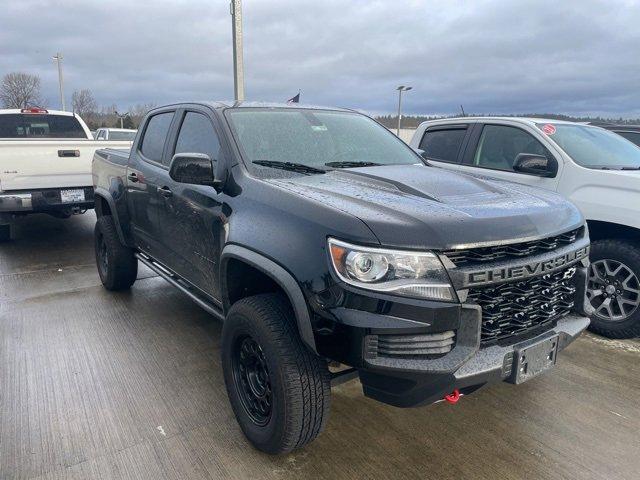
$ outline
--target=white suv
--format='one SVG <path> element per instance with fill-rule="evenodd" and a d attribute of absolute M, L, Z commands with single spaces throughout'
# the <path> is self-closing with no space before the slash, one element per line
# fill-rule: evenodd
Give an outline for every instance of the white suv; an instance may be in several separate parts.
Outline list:
<path fill-rule="evenodd" d="M 626 338 L 640 335 L 640 148 L 619 135 L 598 127 L 568 122 L 533 118 L 493 117 L 438 119 L 423 123 L 417 129 L 410 143 L 412 147 L 424 151 L 423 156 L 434 166 L 541 187 L 559 192 L 575 203 L 587 217 L 592 243 L 588 297 L 595 310 L 590 328 L 594 331 L 613 338 Z"/>

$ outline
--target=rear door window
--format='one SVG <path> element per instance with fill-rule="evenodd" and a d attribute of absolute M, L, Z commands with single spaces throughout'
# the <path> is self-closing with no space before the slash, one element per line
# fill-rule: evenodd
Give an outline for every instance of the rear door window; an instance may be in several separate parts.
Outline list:
<path fill-rule="evenodd" d="M 74 116 L 67 115 L 41 114 L 33 114 L 17 113 L 15 114 L 4 114 L 0 115 L 0 138 L 25 139 L 39 139 L 54 138 L 58 139 L 87 138 L 87 134 L 78 121 Z"/>
<path fill-rule="evenodd" d="M 179 132 L 176 144 L 175 154 L 182 153 L 196 153 L 207 154 L 213 162 L 217 161 L 220 155 L 220 145 L 218 137 L 210 120 L 206 115 L 195 112 L 187 112 L 185 116 Z"/>
<path fill-rule="evenodd" d="M 446 128 L 439 128 L 427 130 L 424 135 L 418 147 L 425 151 L 425 156 L 430 159 L 448 162 L 458 162 L 458 157 L 467 131 L 466 127 Z"/>
<path fill-rule="evenodd" d="M 150 118 L 147 124 L 140 149 L 143 156 L 149 160 L 160 163 L 162 159 L 166 138 L 173 118 L 174 112 L 165 112 L 154 115 Z"/>

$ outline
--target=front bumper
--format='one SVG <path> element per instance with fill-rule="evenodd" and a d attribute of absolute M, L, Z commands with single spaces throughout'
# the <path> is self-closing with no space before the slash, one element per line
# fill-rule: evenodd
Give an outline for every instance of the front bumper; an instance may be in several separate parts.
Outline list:
<path fill-rule="evenodd" d="M 440 371 L 422 372 L 396 371 L 395 372 L 364 369 L 359 372 L 364 394 L 376 400 L 399 407 L 415 407 L 429 404 L 442 400 L 444 396 L 457 389 L 465 395 L 487 384 L 503 381 L 513 383 L 514 352 L 521 346 L 558 334 L 558 353 L 579 337 L 589 324 L 589 318 L 577 315 L 570 315 L 558 321 L 557 326 L 532 339 L 506 346 L 493 345 L 479 350 L 455 370 L 448 372 Z"/>
<path fill-rule="evenodd" d="M 81 209 L 83 210 L 93 208 L 94 204 L 94 192 L 93 187 L 69 187 L 68 189 L 83 189 L 85 200 L 77 202 L 62 202 L 60 191 L 68 188 L 59 189 L 61 188 L 25 191 L 7 192 L 0 192 L 0 213 L 11 214 L 42 213 L 51 213 L 55 212 L 66 213 L 70 213 L 75 209 Z"/>
<path fill-rule="evenodd" d="M 365 395 L 388 404 L 400 407 L 412 407 L 430 404 L 440 400 L 446 395 L 457 389 L 464 394 L 469 393 L 486 384 L 503 381 L 513 383 L 514 373 L 513 368 L 515 360 L 514 352 L 523 346 L 558 334 L 558 352 L 564 349 L 586 329 L 590 322 L 586 316 L 570 315 L 559 320 L 556 326 L 534 338 L 506 346 L 493 345 L 479 350 L 455 370 L 448 372 L 422 372 L 366 370 L 360 370 L 360 377 Z"/>

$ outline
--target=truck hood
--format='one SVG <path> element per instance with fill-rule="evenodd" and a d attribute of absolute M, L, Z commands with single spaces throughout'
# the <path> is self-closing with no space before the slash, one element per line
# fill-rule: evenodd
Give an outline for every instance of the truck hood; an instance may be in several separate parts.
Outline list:
<path fill-rule="evenodd" d="M 495 180 L 482 179 L 469 175 L 421 165 L 392 165 L 386 166 L 337 170 L 325 174 L 267 180 L 303 197 L 349 213 L 363 221 L 372 231 L 382 245 L 400 247 L 442 249 L 472 245 L 515 242 L 552 235 L 581 226 L 584 220 L 577 208 L 557 194 L 539 189 Z"/>

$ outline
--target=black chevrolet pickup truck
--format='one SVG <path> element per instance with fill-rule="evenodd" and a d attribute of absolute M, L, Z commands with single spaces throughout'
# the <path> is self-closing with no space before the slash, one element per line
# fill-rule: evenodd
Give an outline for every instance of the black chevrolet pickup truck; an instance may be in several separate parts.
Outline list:
<path fill-rule="evenodd" d="M 222 321 L 222 363 L 229 399 L 243 432 L 257 448 L 270 453 L 288 452 L 313 440 L 325 425 L 329 410 L 331 386 L 358 375 L 366 396 L 403 408 L 445 400 L 452 403 L 488 383 L 503 381 L 519 384 L 554 366 L 557 355 L 589 325 L 585 291 L 589 241 L 584 219 L 575 207 L 554 193 L 429 167 L 418 154 L 371 118 L 349 110 L 270 104 L 189 103 L 164 106 L 147 113 L 131 151 L 97 150 L 92 164 L 97 222 L 95 233 L 96 259 L 101 281 L 108 290 L 128 289 L 135 282 L 140 261 Z"/>

